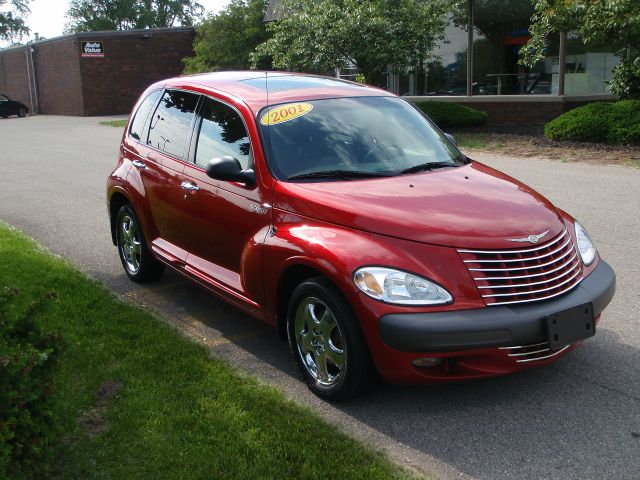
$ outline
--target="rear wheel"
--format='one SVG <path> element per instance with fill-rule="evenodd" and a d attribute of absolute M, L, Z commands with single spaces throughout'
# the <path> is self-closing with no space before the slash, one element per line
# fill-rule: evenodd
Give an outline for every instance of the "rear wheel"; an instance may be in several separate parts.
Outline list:
<path fill-rule="evenodd" d="M 130 205 L 124 205 L 119 210 L 116 221 L 116 236 L 119 255 L 125 271 L 131 280 L 138 282 L 144 282 L 154 280 L 160 277 L 164 270 L 164 265 L 154 258 L 148 248 L 138 218 L 133 209 Z"/>
<path fill-rule="evenodd" d="M 18 112 L 18 116 L 22 118 L 27 116 L 27 109 L 23 107 L 21 107 Z"/>
<path fill-rule="evenodd" d="M 301 283 L 292 294 L 288 308 L 287 327 L 290 348 L 308 386 L 316 395 L 329 400 L 341 400 L 357 396 L 370 385 L 374 374 L 369 352 L 356 319 L 348 303 L 337 289 L 326 278 L 318 277 Z"/>

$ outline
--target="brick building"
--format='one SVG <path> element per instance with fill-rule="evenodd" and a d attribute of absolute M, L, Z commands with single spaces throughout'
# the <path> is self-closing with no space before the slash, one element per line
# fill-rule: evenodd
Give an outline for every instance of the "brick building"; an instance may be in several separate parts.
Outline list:
<path fill-rule="evenodd" d="M 58 115 L 78 115 L 83 116 L 121 114 L 128 113 L 141 92 L 150 84 L 161 79 L 179 75 L 183 69 L 182 58 L 193 55 L 192 45 L 195 35 L 194 29 L 189 27 L 102 32 L 77 33 L 36 42 L 23 46 L 0 50 L 0 92 L 24 103 L 35 113 Z"/>

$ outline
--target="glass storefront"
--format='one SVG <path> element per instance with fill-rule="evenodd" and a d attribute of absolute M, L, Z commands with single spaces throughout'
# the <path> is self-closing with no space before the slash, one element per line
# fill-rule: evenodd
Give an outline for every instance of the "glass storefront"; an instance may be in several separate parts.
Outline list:
<path fill-rule="evenodd" d="M 564 94 L 569 95 L 583 95 L 604 94 L 608 93 L 607 82 L 612 78 L 612 69 L 620 60 L 617 54 L 624 46 L 620 44 L 597 48 L 592 46 L 585 45 L 579 35 L 569 32 L 566 39 L 565 77 Z"/>
<path fill-rule="evenodd" d="M 474 60 L 474 77 L 473 95 L 505 95 L 548 94 L 552 93 L 552 75 L 558 72 L 559 37 L 557 36 L 547 43 L 544 60 L 531 69 L 518 64 L 520 50 L 528 41 L 530 37 L 528 29 L 531 16 L 535 11 L 530 0 L 511 0 L 507 2 L 495 0 L 474 0 L 474 42 L 473 46 Z"/>
<path fill-rule="evenodd" d="M 462 28 L 455 26 L 452 21 L 445 29 L 445 39 L 432 53 L 434 58 L 425 65 L 425 77 L 423 94 L 436 95 L 466 95 L 467 87 L 467 32 Z"/>
<path fill-rule="evenodd" d="M 444 33 L 445 39 L 429 54 L 429 59 L 408 73 L 393 73 L 391 66 L 377 85 L 401 95 L 421 96 L 426 95 L 501 95 L 608 95 L 607 82 L 611 79 L 613 67 L 619 62 L 618 53 L 624 45 L 609 45 L 601 48 L 585 45 L 579 35 L 570 32 L 565 35 L 565 56 L 564 69 L 560 64 L 560 34 L 554 34 L 548 38 L 543 58 L 532 69 L 519 64 L 519 51 L 530 39 L 529 25 L 534 11 L 534 0 L 468 0 L 473 9 L 473 29 L 472 62 L 467 61 L 469 36 L 466 27 L 458 25 L 451 19 Z M 467 88 L 467 71 L 470 62 L 472 66 L 472 89 Z M 355 78 L 355 69 L 339 75 L 351 79 Z M 564 91 L 560 93 L 561 83 L 561 74 L 564 80 Z M 460 22 L 464 23 L 466 15 L 462 14 Z"/>

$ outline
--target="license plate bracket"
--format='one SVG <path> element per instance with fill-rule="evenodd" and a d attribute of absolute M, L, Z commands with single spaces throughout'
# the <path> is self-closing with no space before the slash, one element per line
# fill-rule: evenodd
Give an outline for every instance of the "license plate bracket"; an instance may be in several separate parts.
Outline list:
<path fill-rule="evenodd" d="M 586 303 L 550 315 L 546 317 L 547 328 L 549 344 L 551 350 L 558 350 L 570 344 L 583 339 L 589 338 L 595 335 L 595 323 L 592 303 Z"/>

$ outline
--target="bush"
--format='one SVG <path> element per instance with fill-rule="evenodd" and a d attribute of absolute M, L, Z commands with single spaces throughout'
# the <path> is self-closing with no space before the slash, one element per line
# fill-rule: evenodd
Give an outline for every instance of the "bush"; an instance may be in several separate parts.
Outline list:
<path fill-rule="evenodd" d="M 622 61 L 614 67 L 611 81 L 609 83 L 609 90 L 621 99 L 640 99 L 640 56 L 632 61 Z"/>
<path fill-rule="evenodd" d="M 469 107 L 456 103 L 443 102 L 439 101 L 425 101 L 419 102 L 415 105 L 425 113 L 442 129 L 453 128 L 482 126 L 486 121 L 487 114 Z"/>
<path fill-rule="evenodd" d="M 613 103 L 609 102 L 601 102 L 593 103 L 568 111 L 545 125 L 545 135 L 549 138 L 554 140 L 600 142 L 612 144 L 640 144 L 640 100 L 625 100 Z"/>
<path fill-rule="evenodd" d="M 16 304 L 20 303 L 19 292 L 5 288 L 0 293 L 0 478 L 44 478 L 51 460 L 51 445 L 57 432 L 52 412 L 51 397 L 52 370 L 57 356 L 61 349 L 61 341 L 56 335 L 43 334 L 33 320 L 33 316 L 44 304 L 47 298 L 33 304 L 20 314 Z"/>

